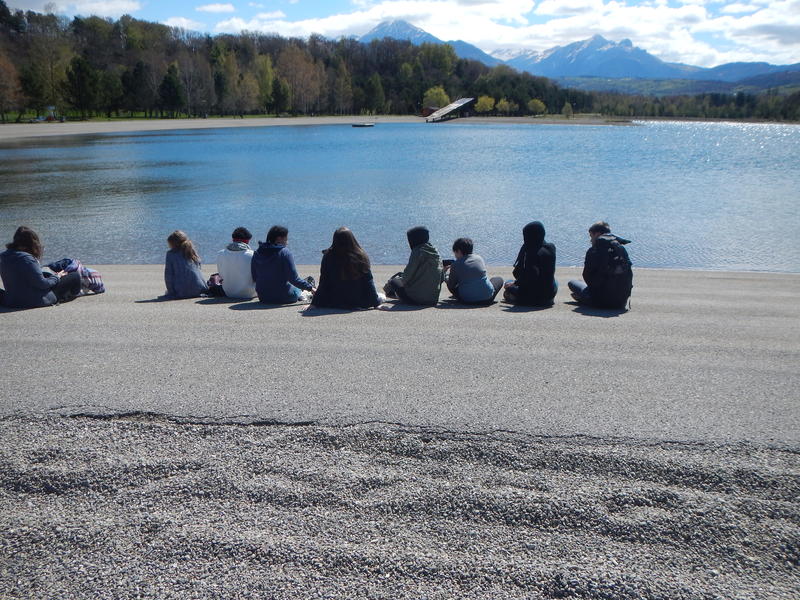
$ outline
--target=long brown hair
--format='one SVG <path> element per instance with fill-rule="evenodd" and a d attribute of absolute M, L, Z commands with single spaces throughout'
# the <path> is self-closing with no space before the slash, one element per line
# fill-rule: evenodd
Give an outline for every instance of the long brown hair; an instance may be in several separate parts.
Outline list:
<path fill-rule="evenodd" d="M 200 259 L 196 251 L 192 242 L 184 232 L 180 230 L 176 230 L 166 239 L 171 248 L 178 250 L 188 260 L 198 264 L 200 263 Z"/>
<path fill-rule="evenodd" d="M 38 235 L 34 230 L 26 226 L 20 226 L 15 232 L 12 242 L 5 245 L 9 249 L 26 252 L 32 255 L 38 260 L 42 258 L 44 248 Z"/>
<path fill-rule="evenodd" d="M 347 280 L 353 280 L 358 279 L 370 271 L 370 262 L 367 254 L 359 244 L 351 230 L 346 227 L 341 227 L 334 232 L 331 247 L 325 252 L 329 255 L 335 258 L 339 268 L 341 278 Z"/>

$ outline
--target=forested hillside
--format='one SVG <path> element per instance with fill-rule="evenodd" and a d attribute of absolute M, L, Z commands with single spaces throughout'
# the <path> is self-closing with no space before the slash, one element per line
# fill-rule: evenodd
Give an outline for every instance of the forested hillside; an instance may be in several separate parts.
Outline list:
<path fill-rule="evenodd" d="M 266 114 L 418 114 L 425 107 L 465 96 L 480 98 L 475 110 L 489 114 L 522 114 L 599 112 L 621 116 L 684 116 L 800 120 L 800 96 L 729 94 L 659 98 L 564 89 L 548 79 L 518 72 L 507 66 L 488 67 L 476 61 L 459 59 L 450 45 L 426 44 L 415 46 L 409 42 L 385 39 L 363 44 L 352 38 L 329 40 L 317 35 L 304 40 L 257 33 L 210 36 L 124 16 L 117 20 L 94 17 L 69 19 L 55 15 L 11 10 L 0 0 L 0 119 L 18 119 L 27 113 L 46 114 L 50 106 L 59 114 L 83 118 L 96 115 L 149 117 Z"/>

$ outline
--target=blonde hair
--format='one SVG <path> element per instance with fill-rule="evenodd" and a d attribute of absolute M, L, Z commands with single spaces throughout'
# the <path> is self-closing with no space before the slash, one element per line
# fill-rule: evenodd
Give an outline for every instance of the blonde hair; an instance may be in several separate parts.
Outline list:
<path fill-rule="evenodd" d="M 198 264 L 200 263 L 200 259 L 196 251 L 192 242 L 186 234 L 180 230 L 176 230 L 166 239 L 172 249 L 179 250 L 182 255 L 188 260 Z"/>

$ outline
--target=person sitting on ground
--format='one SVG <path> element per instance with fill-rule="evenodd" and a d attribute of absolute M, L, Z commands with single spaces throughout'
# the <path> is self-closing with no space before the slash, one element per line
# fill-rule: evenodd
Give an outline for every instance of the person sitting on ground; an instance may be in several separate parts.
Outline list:
<path fill-rule="evenodd" d="M 397 298 L 404 303 L 424 305 L 434 305 L 438 302 L 442 280 L 442 266 L 439 255 L 436 249 L 429 241 L 429 232 L 427 228 L 420 226 L 407 230 L 407 238 L 412 251 L 404 271 L 393 276 L 383 288 L 388 297 Z"/>
<path fill-rule="evenodd" d="M 37 233 L 29 227 L 21 226 L 15 231 L 12 242 L 6 245 L 6 249 L 0 256 L 0 274 L 5 290 L 0 290 L 0 303 L 11 308 L 34 308 L 54 305 L 58 303 L 70 301 L 81 294 L 81 276 L 78 272 L 64 273 L 60 276 L 52 273 L 42 271 L 40 261 L 43 255 L 43 246 Z"/>
<path fill-rule="evenodd" d="M 251 266 L 253 251 L 249 245 L 252 235 L 249 230 L 244 227 L 237 227 L 232 233 L 232 241 L 222 250 L 218 252 L 216 262 L 219 276 L 221 280 L 221 285 L 218 291 L 219 295 L 240 299 L 250 299 L 256 296 L 255 283 L 252 276 Z"/>
<path fill-rule="evenodd" d="M 504 301 L 513 304 L 532 306 L 552 306 L 558 287 L 555 277 L 556 249 L 554 245 L 545 241 L 545 229 L 542 223 L 538 221 L 534 221 L 527 224 L 523 229 L 523 236 L 524 242 L 514 264 L 513 275 L 515 279 L 505 284 Z"/>
<path fill-rule="evenodd" d="M 359 244 L 351 230 L 346 227 L 341 227 L 334 232 L 331 246 L 324 251 L 321 263 L 320 281 L 311 303 L 316 306 L 349 309 L 362 309 L 378 307 L 382 302 L 377 293 L 370 267 L 370 261 L 367 254 Z"/>
<path fill-rule="evenodd" d="M 631 294 L 633 277 L 630 259 L 624 245 L 631 241 L 612 234 L 608 222 L 600 221 L 589 227 L 591 246 L 586 252 L 583 273 L 583 281 L 573 280 L 567 282 L 573 297 L 578 303 L 603 308 L 624 309 Z"/>
<path fill-rule="evenodd" d="M 251 263 L 251 272 L 260 302 L 271 304 L 288 304 L 297 302 L 302 299 L 310 298 L 310 294 L 303 295 L 303 291 L 313 292 L 315 288 L 313 278 L 301 279 L 297 272 L 293 257 L 287 246 L 288 242 L 288 228 L 277 225 L 271 228 L 268 232 L 266 242 L 260 242 L 259 247 L 254 253 Z"/>
<path fill-rule="evenodd" d="M 208 292 L 208 288 L 202 273 L 200 259 L 192 242 L 182 230 L 176 230 L 169 235 L 167 239 L 169 249 L 166 254 L 164 275 L 166 287 L 165 298 L 176 299 L 196 298 Z"/>
<path fill-rule="evenodd" d="M 485 263 L 481 256 L 473 253 L 473 241 L 468 238 L 458 238 L 453 244 L 452 249 L 455 259 L 452 265 L 445 265 L 446 277 L 445 281 L 451 294 L 462 302 L 470 304 L 492 304 L 499 290 L 503 287 L 503 279 L 499 277 L 488 278 Z"/>

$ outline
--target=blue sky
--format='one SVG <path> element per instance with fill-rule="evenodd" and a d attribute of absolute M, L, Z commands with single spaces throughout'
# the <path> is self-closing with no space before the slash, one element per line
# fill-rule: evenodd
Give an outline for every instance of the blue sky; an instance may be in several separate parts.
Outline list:
<path fill-rule="evenodd" d="M 331 37 L 363 34 L 383 20 L 404 19 L 444 40 L 463 39 L 489 52 L 509 48 L 527 48 L 538 51 L 584 39 L 599 34 L 615 42 L 626 38 L 664 60 L 708 67 L 735 61 L 764 61 L 779 65 L 800 62 L 800 0 L 372 0 L 232 0 L 228 1 L 146 0 L 6 0 L 10 7 L 52 12 L 69 16 L 94 14 L 115 18 L 127 14 L 143 19 L 210 33 L 235 33 L 243 29 L 303 37 L 316 33 Z"/>

